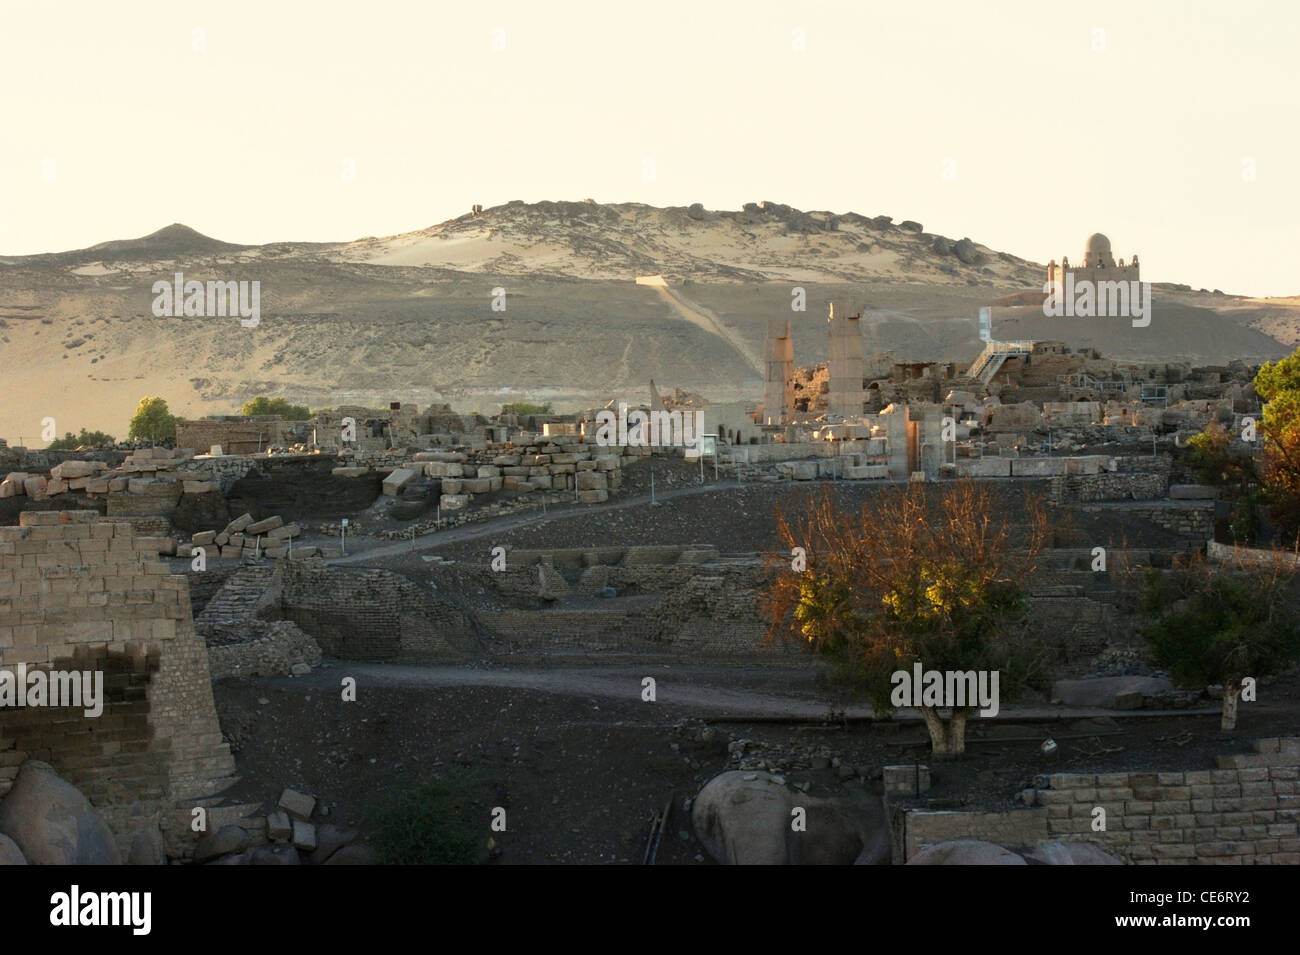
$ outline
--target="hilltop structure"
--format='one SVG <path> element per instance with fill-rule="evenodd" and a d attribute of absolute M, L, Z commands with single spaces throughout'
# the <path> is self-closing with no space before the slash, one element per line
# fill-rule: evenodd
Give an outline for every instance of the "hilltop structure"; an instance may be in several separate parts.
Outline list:
<path fill-rule="evenodd" d="M 1095 283 L 1117 281 L 1134 282 L 1140 281 L 1138 257 L 1135 253 L 1127 266 L 1122 258 L 1116 262 L 1112 254 L 1110 240 L 1103 233 L 1093 233 L 1086 241 L 1082 266 L 1071 266 L 1067 257 L 1063 256 L 1060 266 L 1053 260 L 1047 265 L 1047 282 L 1065 285 L 1068 276 L 1072 276 L 1073 285 L 1085 279 Z"/>

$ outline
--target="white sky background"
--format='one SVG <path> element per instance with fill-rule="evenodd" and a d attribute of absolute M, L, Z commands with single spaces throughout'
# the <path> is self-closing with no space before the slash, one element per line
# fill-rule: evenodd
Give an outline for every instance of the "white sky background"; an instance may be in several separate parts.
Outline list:
<path fill-rule="evenodd" d="M 338 241 L 414 230 L 509 199 L 626 201 L 729 209 L 764 199 L 815 209 L 919 220 L 927 229 L 1040 261 L 1081 258 L 1086 235 L 1107 232 L 1117 257 L 1140 253 L 1144 278 L 1256 295 L 1300 294 L 1300 3 L 1293 2 L 871 2 L 452 3 L 440 2 L 15 2 L 0 1 L 0 254 L 60 251 L 146 234 L 177 220 L 226 242 Z M 505 30 L 505 51 L 492 52 L 492 28 Z M 341 178 L 342 159 L 356 160 L 356 181 Z M 945 157 L 956 161 L 955 181 L 940 178 Z M 1105 51 L 1093 52 L 1094 28 L 1105 29 Z M 806 53 L 793 50 L 794 29 L 806 32 Z M 55 160 L 53 182 L 41 178 L 44 157 Z M 656 179 L 641 176 L 646 156 L 654 158 Z M 1256 180 L 1243 180 L 1245 158 L 1255 161 Z M 195 28 L 203 29 L 204 51 L 193 50 Z"/>

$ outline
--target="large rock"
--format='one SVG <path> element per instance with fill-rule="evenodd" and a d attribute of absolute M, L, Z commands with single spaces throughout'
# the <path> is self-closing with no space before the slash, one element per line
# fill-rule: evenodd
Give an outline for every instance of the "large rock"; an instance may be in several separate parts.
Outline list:
<path fill-rule="evenodd" d="M 165 865 L 167 861 L 163 837 L 157 826 L 152 826 L 137 833 L 132 841 L 127 861 L 131 865 Z"/>
<path fill-rule="evenodd" d="M 324 861 L 323 865 L 375 865 L 378 860 L 375 851 L 369 846 L 354 843 L 340 848 Z"/>
<path fill-rule="evenodd" d="M 281 843 L 276 845 L 262 846 L 252 851 L 250 865 L 301 865 L 301 859 L 298 852 L 292 845 Z"/>
<path fill-rule="evenodd" d="M 250 839 L 248 833 L 239 825 L 229 824 L 221 827 L 218 831 L 206 833 L 196 842 L 194 860 L 201 863 L 224 855 L 242 852 L 249 847 Z"/>
<path fill-rule="evenodd" d="M 907 861 L 906 865 L 1025 865 L 1029 864 L 1021 856 L 995 844 L 973 840 L 959 840 L 931 845 L 919 851 Z"/>
<path fill-rule="evenodd" d="M 10 791 L 0 802 L 0 833 L 12 839 L 29 863 L 36 865 L 118 865 L 121 860 L 111 832 L 86 799 L 76 788 L 59 777 L 50 764 L 29 759 L 23 763 Z"/>
<path fill-rule="evenodd" d="M 7 865 L 28 865 L 27 861 L 16 843 L 7 836 L 0 834 L 0 866 Z"/>
<path fill-rule="evenodd" d="M 359 830 L 341 827 L 327 823 L 316 827 L 316 849 L 311 853 L 310 861 L 316 864 L 322 864 L 329 860 L 334 854 L 343 848 L 352 844 L 358 838 Z"/>
<path fill-rule="evenodd" d="M 866 792 L 829 798 L 811 796 L 790 790 L 778 778 L 766 773 L 730 771 L 713 778 L 701 791 L 692 808 L 695 832 L 713 858 L 723 864 L 873 864 L 887 860 L 889 851 L 889 835 L 880 798 Z M 804 809 L 805 831 L 797 832 L 792 829 L 795 808 Z"/>
<path fill-rule="evenodd" d="M 1093 845 L 1085 843 L 1065 843 L 1054 841 L 1039 845 L 1025 857 L 1030 864 L 1063 865 L 1124 865 L 1122 861 L 1106 853 Z"/>
<path fill-rule="evenodd" d="M 979 264 L 983 257 L 973 242 L 968 238 L 963 238 L 952 246 L 952 251 L 961 262 L 968 265 Z"/>

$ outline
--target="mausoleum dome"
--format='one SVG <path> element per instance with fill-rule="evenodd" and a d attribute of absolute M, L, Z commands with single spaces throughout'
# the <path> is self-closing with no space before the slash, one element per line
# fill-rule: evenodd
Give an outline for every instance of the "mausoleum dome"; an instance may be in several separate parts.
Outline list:
<path fill-rule="evenodd" d="M 1111 252 L 1111 244 L 1109 239 L 1103 234 L 1099 233 L 1095 233 L 1088 237 L 1085 247 L 1085 255 L 1102 255 L 1109 256 Z"/>

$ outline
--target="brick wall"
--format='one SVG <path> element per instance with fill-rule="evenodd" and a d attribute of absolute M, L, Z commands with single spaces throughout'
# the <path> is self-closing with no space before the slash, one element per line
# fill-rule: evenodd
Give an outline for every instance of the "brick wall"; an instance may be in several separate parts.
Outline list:
<path fill-rule="evenodd" d="M 157 558 L 157 539 L 137 536 L 128 524 L 100 523 L 95 511 L 25 512 L 18 527 L 0 527 L 0 665 L 12 671 L 20 663 L 44 669 L 104 670 L 107 703 L 97 719 L 63 708 L 0 709 L 0 795 L 8 790 L 21 762 L 28 757 L 47 761 L 91 800 L 114 831 L 124 855 L 145 818 L 191 805 L 229 784 L 235 764 L 221 736 L 212 697 L 206 648 L 193 631 L 187 578 L 172 574 Z"/>

